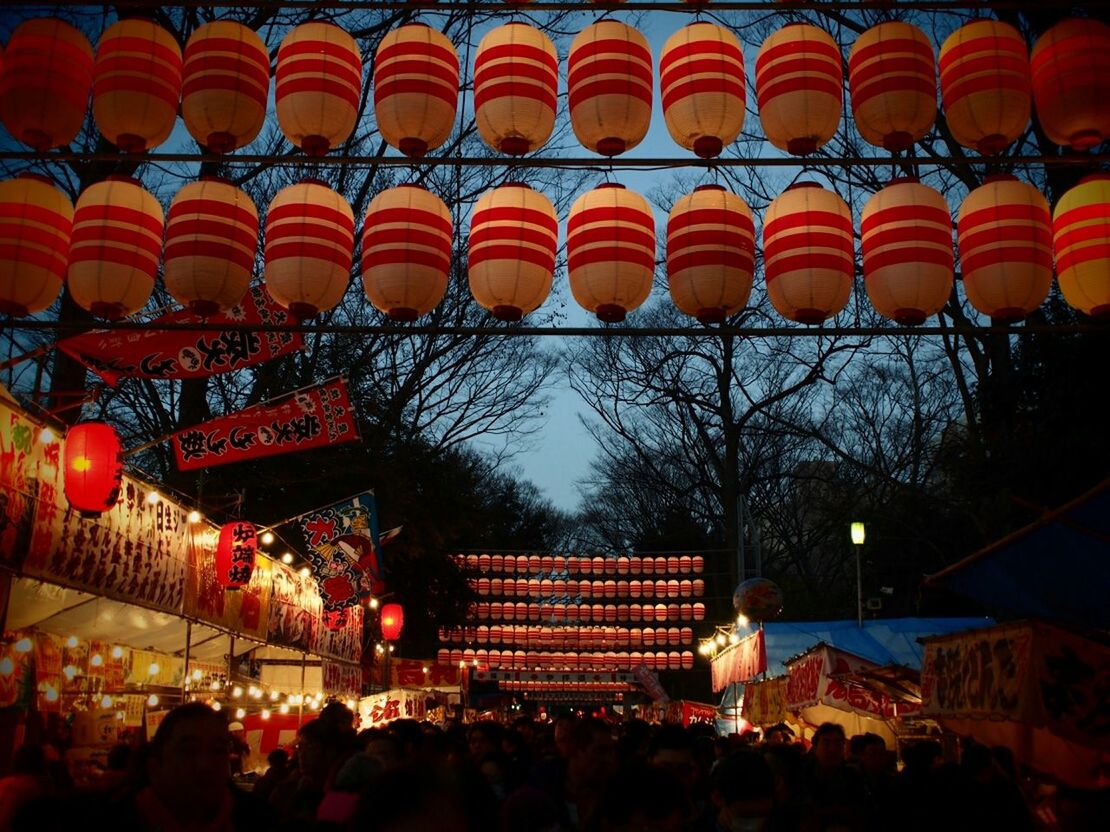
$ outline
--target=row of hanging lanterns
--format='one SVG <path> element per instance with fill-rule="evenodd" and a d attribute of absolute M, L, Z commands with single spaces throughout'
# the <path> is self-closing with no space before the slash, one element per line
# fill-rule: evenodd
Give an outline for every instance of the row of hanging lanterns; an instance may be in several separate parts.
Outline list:
<path fill-rule="evenodd" d="M 557 573 L 576 574 L 667 575 L 681 573 L 701 574 L 706 566 L 703 555 L 631 556 L 606 557 L 598 555 L 528 554 L 457 554 L 450 557 L 460 569 L 476 570 L 483 573 Z"/>
<path fill-rule="evenodd" d="M 448 643 L 517 644 L 530 647 L 551 646 L 580 648 L 602 646 L 622 647 L 659 644 L 691 644 L 694 637 L 692 627 L 569 627 L 559 628 L 544 626 L 482 625 L 474 627 L 454 628 L 440 628 L 438 632 L 439 641 Z"/>
<path fill-rule="evenodd" d="M 540 669 L 547 671 L 563 669 L 568 670 L 616 671 L 633 669 L 641 666 L 656 670 L 688 670 L 694 668 L 694 655 L 692 651 L 644 652 L 637 651 L 619 652 L 614 651 L 585 653 L 569 652 L 545 652 L 524 650 L 468 649 L 440 649 L 437 653 L 437 662 L 445 664 L 474 664 L 492 669 Z M 578 689 L 583 683 L 575 682 L 567 688 Z"/>
<path fill-rule="evenodd" d="M 221 20 L 199 26 L 181 50 L 169 32 L 149 20 L 125 19 L 106 29 L 94 51 L 80 31 L 57 19 L 34 19 L 20 24 L 11 35 L 0 79 L 0 119 L 15 138 L 40 151 L 70 143 L 81 129 L 91 89 L 93 118 L 100 132 L 123 151 L 138 152 L 158 146 L 172 133 L 179 107 L 189 134 L 212 152 L 225 153 L 253 141 L 265 122 L 270 60 L 260 36 L 241 24 Z M 999 153 L 1024 133 L 1034 102 L 1042 129 L 1053 142 L 1084 151 L 1110 137 L 1110 27 L 1098 20 L 1066 19 L 1039 36 L 1030 56 L 1021 34 L 1006 22 L 977 20 L 952 32 L 939 49 L 940 91 L 949 129 L 960 144 L 985 154 Z M 654 80 L 650 47 L 640 31 L 616 20 L 602 20 L 583 29 L 571 42 L 567 62 L 567 96 L 572 129 L 583 147 L 607 157 L 639 145 L 650 125 Z M 363 71 L 358 43 L 333 23 L 308 22 L 291 29 L 278 47 L 275 69 L 275 111 L 282 133 L 308 155 L 319 156 L 350 139 L 357 124 Z M 859 132 L 868 143 L 894 151 L 905 150 L 931 130 L 937 113 L 937 61 L 931 39 L 911 23 L 885 22 L 866 30 L 853 42 L 847 62 L 852 111 Z M 664 43 L 659 62 L 661 97 L 667 129 L 678 144 L 708 159 L 716 156 L 740 135 L 746 114 L 743 46 L 727 27 L 697 21 L 677 31 Z M 548 36 L 526 23 L 509 23 L 490 30 L 477 46 L 474 76 L 475 119 L 480 136 L 496 151 L 519 156 L 541 147 L 553 133 L 558 88 L 558 56 Z M 756 58 L 755 92 L 764 131 L 773 145 L 798 156 L 812 153 L 833 137 L 841 118 L 842 78 L 840 48 L 826 32 L 810 24 L 789 24 L 766 38 Z M 415 22 L 389 32 L 375 54 L 373 100 L 378 130 L 390 145 L 415 158 L 443 145 L 452 133 L 458 107 L 460 72 L 457 52 L 445 34 Z"/>
<path fill-rule="evenodd" d="M 564 579 L 491 579 L 483 577 L 468 579 L 469 587 L 480 595 L 535 597 L 580 595 L 584 598 L 649 597 L 700 597 L 704 594 L 705 584 L 703 579 L 638 580 L 613 580 L 599 581 Z"/>
<path fill-rule="evenodd" d="M 702 620 L 704 616 L 704 604 L 700 602 L 691 603 L 623 604 L 577 604 L 569 603 L 480 602 L 472 605 L 471 617 L 480 620 L 502 621 L 507 622 L 515 621 L 600 622 L 612 623 L 635 621 L 687 621 Z"/>

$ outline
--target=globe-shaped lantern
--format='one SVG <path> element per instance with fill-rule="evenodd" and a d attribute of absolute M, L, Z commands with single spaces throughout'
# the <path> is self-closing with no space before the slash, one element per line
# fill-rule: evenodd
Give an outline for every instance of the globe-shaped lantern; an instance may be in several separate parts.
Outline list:
<path fill-rule="evenodd" d="M 752 621 L 762 621 L 774 619 L 781 613 L 784 602 L 783 593 L 779 586 L 771 580 L 761 577 L 756 577 L 744 581 L 738 585 L 733 594 L 733 605 L 736 612 Z"/>

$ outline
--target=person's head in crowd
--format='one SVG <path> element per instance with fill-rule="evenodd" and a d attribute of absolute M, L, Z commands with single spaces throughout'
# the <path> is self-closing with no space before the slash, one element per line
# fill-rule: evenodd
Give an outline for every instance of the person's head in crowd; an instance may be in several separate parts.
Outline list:
<path fill-rule="evenodd" d="M 297 765 L 301 775 L 322 787 L 327 778 L 335 749 L 333 740 L 334 738 L 327 725 L 317 719 L 306 723 L 299 728 L 296 747 Z"/>
<path fill-rule="evenodd" d="M 920 774 L 927 774 L 942 763 L 943 759 L 941 744 L 934 740 L 922 740 L 902 747 L 902 757 L 904 765 L 904 772 L 911 775 Z"/>
<path fill-rule="evenodd" d="M 477 760 L 477 766 L 481 774 L 489 785 L 494 795 L 498 800 L 502 800 L 513 790 L 514 782 L 512 761 L 506 754 L 500 751 L 494 751 L 484 755 Z"/>
<path fill-rule="evenodd" d="M 228 725 L 224 717 L 204 704 L 195 702 L 182 705 L 170 711 L 159 725 L 149 745 L 147 773 L 151 789 L 155 797 L 175 819 L 197 823 L 212 821 L 218 815 L 229 797 L 230 757 L 230 741 Z"/>
<path fill-rule="evenodd" d="M 403 753 L 406 759 L 411 759 L 417 755 L 424 740 L 425 735 L 418 721 L 411 719 L 400 719 L 392 722 L 387 726 L 387 732 L 398 739 L 401 745 Z"/>
<path fill-rule="evenodd" d="M 556 751 L 561 758 L 568 759 L 572 750 L 570 742 L 571 735 L 579 721 L 574 715 L 565 714 L 558 717 L 554 723 L 554 744 Z"/>
<path fill-rule="evenodd" d="M 364 792 L 349 828 L 367 832 L 481 832 L 497 828 L 495 803 L 489 790 L 480 779 L 469 779 L 464 771 L 456 771 L 440 766 L 405 766 L 384 773 L 372 781 Z"/>
<path fill-rule="evenodd" d="M 773 809 L 775 792 L 775 778 L 764 756 L 755 750 L 741 749 L 734 754 L 721 760 L 712 773 L 710 780 L 710 797 L 717 814 L 717 824 L 720 829 L 736 832 L 762 829 L 764 821 L 769 817 Z"/>
<path fill-rule="evenodd" d="M 405 762 L 404 750 L 401 741 L 394 735 L 382 729 L 372 729 L 362 733 L 365 735 L 364 752 L 367 756 L 376 760 L 386 772 L 399 767 Z"/>
<path fill-rule="evenodd" d="M 625 766 L 611 781 L 601 800 L 594 826 L 601 832 L 683 832 L 689 811 L 689 804 L 682 785 L 669 770 L 637 761 Z"/>
<path fill-rule="evenodd" d="M 764 736 L 764 744 L 770 745 L 788 744 L 792 742 L 794 737 L 794 732 L 784 723 L 778 723 L 766 729 Z"/>
<path fill-rule="evenodd" d="M 128 770 L 131 764 L 133 754 L 133 750 L 130 745 L 123 743 L 117 743 L 110 748 L 106 757 L 106 766 L 108 770 L 124 772 Z"/>
<path fill-rule="evenodd" d="M 846 736 L 843 727 L 835 723 L 827 722 L 819 726 L 814 734 L 812 742 L 812 754 L 819 767 L 826 768 L 838 766 L 845 762 Z"/>
<path fill-rule="evenodd" d="M 504 730 L 500 723 L 492 721 L 479 721 L 470 725 L 467 731 L 467 746 L 469 754 L 472 760 L 476 761 L 489 754 L 501 751 L 501 743 Z"/>
<path fill-rule="evenodd" d="M 530 746 L 535 738 L 536 730 L 536 724 L 530 715 L 521 715 L 514 719 L 511 725 L 512 729 L 518 732 L 526 744 Z"/>
<path fill-rule="evenodd" d="M 668 770 L 681 784 L 687 797 L 691 796 L 697 782 L 699 770 L 695 750 L 694 738 L 679 726 L 669 725 L 660 728 L 650 742 L 647 759 L 648 763 L 652 766 Z"/>
<path fill-rule="evenodd" d="M 618 761 L 611 727 L 602 720 L 591 718 L 580 720 L 574 723 L 567 739 L 567 746 L 570 752 L 567 761 L 567 771 L 568 781 L 572 781 L 581 787 L 598 788 L 602 786 L 612 777 L 618 766 Z"/>
<path fill-rule="evenodd" d="M 877 777 L 889 772 L 890 762 L 885 741 L 882 737 L 874 733 L 869 732 L 864 734 L 852 736 L 850 743 L 850 754 L 862 772 L 872 777 Z"/>
<path fill-rule="evenodd" d="M 273 769 L 277 772 L 283 771 L 288 767 L 289 761 L 289 756 L 287 751 L 283 748 L 279 748 L 270 752 L 267 756 L 267 761 L 269 768 Z"/>
<path fill-rule="evenodd" d="M 355 732 L 355 723 L 356 717 L 353 711 L 341 702 L 333 700 L 329 702 L 321 709 L 318 720 L 337 736 L 343 737 L 354 736 Z"/>

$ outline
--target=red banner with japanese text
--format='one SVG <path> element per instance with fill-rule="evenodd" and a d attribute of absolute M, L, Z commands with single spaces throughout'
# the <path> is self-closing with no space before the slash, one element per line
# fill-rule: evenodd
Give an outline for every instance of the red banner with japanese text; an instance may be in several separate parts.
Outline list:
<path fill-rule="evenodd" d="M 356 606 L 342 610 L 340 626 L 333 628 L 327 626 L 323 620 L 317 622 L 310 652 L 320 656 L 347 662 L 360 663 L 362 654 L 363 619 L 364 611 L 362 607 Z M 321 609 L 321 616 L 328 616 L 328 611 Z M 317 606 L 322 605 L 318 594 Z"/>
<path fill-rule="evenodd" d="M 760 629 L 724 650 L 711 660 L 711 669 L 712 691 L 718 692 L 730 684 L 749 681 L 767 670 L 767 662 L 764 632 Z"/>
<path fill-rule="evenodd" d="M 0 387 L 0 564 L 16 565 L 26 551 L 34 512 L 34 498 L 37 492 L 40 469 L 58 468 L 60 445 L 56 442 L 43 442 L 41 438 L 41 426 L 26 416 L 15 401 L 8 398 Z"/>
<path fill-rule="evenodd" d="M 188 551 L 189 563 L 184 592 L 184 614 L 261 641 L 266 641 L 269 626 L 272 577 L 272 561 L 267 557 L 256 555 L 250 581 L 240 589 L 226 591 L 217 579 L 215 563 L 215 553 L 218 537 L 216 530 L 203 524 L 194 524 L 188 537 Z"/>
<path fill-rule="evenodd" d="M 413 719 L 421 722 L 426 716 L 427 695 L 424 691 L 405 689 L 393 689 L 386 692 L 363 698 L 359 703 L 360 728 L 364 729 L 383 726 L 398 719 Z"/>
<path fill-rule="evenodd" d="M 390 686 L 394 688 L 417 687 L 421 688 L 438 687 L 456 687 L 462 685 L 465 671 L 455 664 L 449 663 L 437 663 L 430 660 L 410 659 L 399 659 L 392 662 L 390 668 Z"/>
<path fill-rule="evenodd" d="M 786 707 L 793 712 L 819 704 L 880 719 L 890 719 L 917 707 L 907 703 L 896 703 L 888 696 L 852 679 L 852 674 L 878 667 L 876 663 L 824 644 L 820 644 L 787 663 L 789 674 L 786 693 Z"/>
<path fill-rule="evenodd" d="M 717 706 L 707 704 L 681 700 L 681 723 L 684 728 L 694 724 L 706 724 L 715 726 L 717 717 Z"/>

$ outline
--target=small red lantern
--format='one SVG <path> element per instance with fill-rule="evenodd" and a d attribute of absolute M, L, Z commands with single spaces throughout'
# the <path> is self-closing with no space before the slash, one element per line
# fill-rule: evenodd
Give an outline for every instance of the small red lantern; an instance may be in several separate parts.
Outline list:
<path fill-rule="evenodd" d="M 123 459 L 121 442 L 114 428 L 104 422 L 86 422 L 73 426 L 67 434 L 64 449 L 64 492 L 71 506 L 86 517 L 95 517 L 112 508 L 118 499 L 122 483 Z"/>
<path fill-rule="evenodd" d="M 382 636 L 385 641 L 395 641 L 400 638 L 404 621 L 403 610 L 400 604 L 390 603 L 382 606 L 381 611 L 381 626 Z"/>
<path fill-rule="evenodd" d="M 216 570 L 217 582 L 226 590 L 238 590 L 249 583 L 254 566 L 257 547 L 257 534 L 255 526 L 248 522 L 236 521 L 224 524 L 221 528 L 216 553 Z"/>

